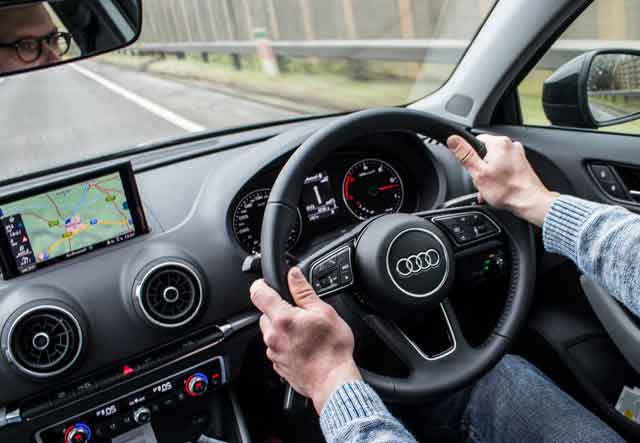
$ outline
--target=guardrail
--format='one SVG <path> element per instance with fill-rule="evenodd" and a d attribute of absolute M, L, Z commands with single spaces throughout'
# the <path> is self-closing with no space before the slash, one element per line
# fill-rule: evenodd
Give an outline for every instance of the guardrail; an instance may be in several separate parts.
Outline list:
<path fill-rule="evenodd" d="M 634 89 L 628 90 L 604 90 L 588 91 L 588 96 L 599 97 L 623 97 L 630 98 L 632 97 L 636 99 L 640 97 L 640 90 Z"/>
<path fill-rule="evenodd" d="M 358 60 L 376 60 L 410 62 L 422 62 L 426 60 L 430 63 L 452 64 L 457 63 L 470 41 L 448 39 L 396 40 L 372 39 L 370 40 L 326 40 L 304 41 L 270 41 L 269 44 L 276 56 L 294 57 L 340 58 Z M 141 43 L 126 51 L 136 54 L 176 54 L 180 56 L 189 53 L 202 54 L 205 60 L 208 54 L 222 54 L 231 55 L 236 61 L 236 66 L 240 67 L 239 56 L 257 54 L 257 41 L 222 41 L 217 42 L 151 43 Z M 554 69 L 571 59 L 589 50 L 608 48 L 627 48 L 640 49 L 640 41 L 566 40 L 562 40 L 553 46 L 542 59 L 538 67 L 544 69 Z"/>

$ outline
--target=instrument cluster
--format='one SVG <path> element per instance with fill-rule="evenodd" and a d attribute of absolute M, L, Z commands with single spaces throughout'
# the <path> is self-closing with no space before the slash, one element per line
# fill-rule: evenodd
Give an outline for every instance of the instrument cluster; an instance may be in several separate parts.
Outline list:
<path fill-rule="evenodd" d="M 319 164 L 305 180 L 298 208 L 299 220 L 290 233 L 287 245 L 288 251 L 294 251 L 318 236 L 348 227 L 378 215 L 429 209 L 434 205 L 437 199 L 439 183 L 436 176 L 431 157 L 425 155 L 426 147 L 417 137 L 406 134 L 383 134 L 375 140 L 370 140 L 354 146 L 347 146 L 335 152 Z M 271 188 L 282 166 L 280 164 L 270 170 L 254 178 L 235 200 L 230 212 L 230 222 L 235 239 L 246 253 L 255 254 L 260 252 L 261 229 L 264 212 Z"/>

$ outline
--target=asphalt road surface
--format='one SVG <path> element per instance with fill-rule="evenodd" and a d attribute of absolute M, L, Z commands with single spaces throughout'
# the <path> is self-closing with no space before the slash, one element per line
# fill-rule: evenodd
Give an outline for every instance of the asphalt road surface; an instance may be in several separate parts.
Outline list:
<path fill-rule="evenodd" d="M 254 102 L 250 99 L 224 94 L 199 85 L 159 78 L 152 75 L 94 62 L 82 62 L 0 80 L 0 124 L 2 128 L 2 140 L 0 144 L 0 180 L 74 161 L 91 158 L 141 144 L 208 129 L 220 129 L 299 116 L 290 110 Z"/>

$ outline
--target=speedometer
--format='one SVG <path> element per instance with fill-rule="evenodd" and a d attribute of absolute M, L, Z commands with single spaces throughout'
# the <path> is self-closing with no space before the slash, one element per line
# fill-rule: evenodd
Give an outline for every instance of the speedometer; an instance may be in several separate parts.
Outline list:
<path fill-rule="evenodd" d="M 365 159 L 354 164 L 347 172 L 343 181 L 343 198 L 346 206 L 352 214 L 360 220 L 364 220 L 377 215 L 398 212 L 402 206 L 404 198 L 404 187 L 401 177 L 391 165 L 384 161 L 377 159 Z"/>
<path fill-rule="evenodd" d="M 253 191 L 245 195 L 240 201 L 236 207 L 233 217 L 233 231 L 238 241 L 245 250 L 252 254 L 260 253 L 261 228 L 267 202 L 271 190 L 266 188 Z M 299 239 L 301 232 L 301 218 L 299 212 L 298 221 L 291 231 L 286 244 L 287 251 L 293 248 Z"/>

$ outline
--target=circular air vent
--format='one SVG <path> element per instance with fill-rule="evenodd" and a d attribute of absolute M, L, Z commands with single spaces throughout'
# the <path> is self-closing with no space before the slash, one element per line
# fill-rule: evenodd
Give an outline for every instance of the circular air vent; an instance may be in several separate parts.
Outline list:
<path fill-rule="evenodd" d="M 178 327 L 189 323 L 198 313 L 202 305 L 203 297 L 202 283 L 196 271 L 188 265 L 180 262 L 165 262 L 154 266 L 144 274 L 135 287 L 135 297 L 144 316 L 153 324 L 164 327 Z"/>
<path fill-rule="evenodd" d="M 47 305 L 32 308 L 24 312 L 12 323 L 8 335 L 8 345 L 7 350 L 10 359 L 20 371 L 28 375 L 41 378 L 49 377 L 57 375 L 69 368 L 76 362 L 82 350 L 83 342 L 82 331 L 78 320 L 67 310 L 59 306 Z"/>

